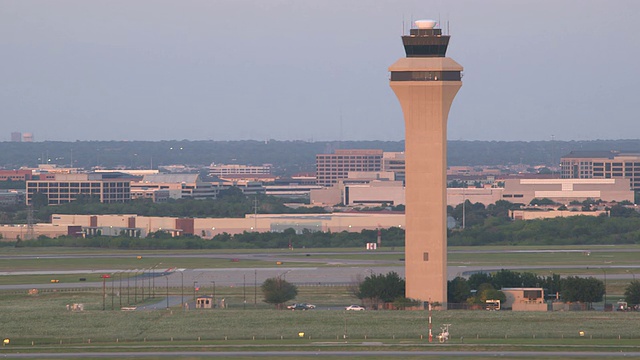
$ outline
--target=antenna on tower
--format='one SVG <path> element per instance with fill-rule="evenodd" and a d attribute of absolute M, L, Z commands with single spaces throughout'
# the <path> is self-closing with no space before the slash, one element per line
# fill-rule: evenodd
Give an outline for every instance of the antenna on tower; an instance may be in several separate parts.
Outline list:
<path fill-rule="evenodd" d="M 402 36 L 406 35 L 405 34 L 405 22 L 404 15 L 403 13 L 402 20 Z"/>

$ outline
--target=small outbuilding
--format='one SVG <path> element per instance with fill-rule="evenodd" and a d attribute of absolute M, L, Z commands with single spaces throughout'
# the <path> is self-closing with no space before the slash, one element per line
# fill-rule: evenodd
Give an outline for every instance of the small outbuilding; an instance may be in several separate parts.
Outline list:
<path fill-rule="evenodd" d="M 213 303 L 213 297 L 211 296 L 198 296 L 196 299 L 196 309 L 210 309 L 215 307 Z"/>
<path fill-rule="evenodd" d="M 513 310 L 514 311 L 547 311 L 548 307 L 544 298 L 544 290 L 541 288 L 502 288 L 501 291 L 506 295 L 506 300 L 503 305 L 504 308 Z"/>

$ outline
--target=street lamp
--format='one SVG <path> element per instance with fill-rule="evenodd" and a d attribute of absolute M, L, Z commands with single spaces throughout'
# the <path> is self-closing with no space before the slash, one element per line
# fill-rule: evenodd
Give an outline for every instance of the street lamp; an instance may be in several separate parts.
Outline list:
<path fill-rule="evenodd" d="M 111 285 L 112 283 L 111 290 L 111 303 L 112 309 L 110 310 L 114 310 L 114 279 L 112 276 L 111 281 Z"/>
<path fill-rule="evenodd" d="M 184 270 L 182 270 L 181 272 L 180 270 L 181 278 L 181 306 L 184 310 L 184 276 Z"/>
<path fill-rule="evenodd" d="M 635 278 L 635 273 L 630 271 L 631 270 L 627 269 L 626 272 L 631 274 L 633 278 L 634 283 L 636 279 Z"/>
<path fill-rule="evenodd" d="M 137 304 L 137 290 L 138 270 L 137 268 L 134 277 L 134 303 Z"/>
<path fill-rule="evenodd" d="M 213 302 L 213 307 L 215 307 L 216 301 L 215 296 L 216 298 L 216 285 L 215 281 L 211 281 L 212 285 L 212 290 L 213 290 L 212 294 Z"/>
<path fill-rule="evenodd" d="M 196 300 L 196 286 L 198 282 L 197 281 L 193 281 L 193 297 L 195 303 Z"/>
<path fill-rule="evenodd" d="M 603 268 L 600 269 L 603 271 L 604 277 L 604 309 L 606 312 L 607 304 L 607 291 L 606 274 L 606 270 Z"/>
<path fill-rule="evenodd" d="M 119 304 L 121 308 L 122 306 L 122 271 L 118 273 L 119 275 Z"/>
<path fill-rule="evenodd" d="M 104 274 L 100 276 L 103 280 L 103 292 L 102 296 L 103 300 L 103 308 L 102 310 L 104 311 L 106 307 L 106 302 L 105 304 L 106 298 L 106 284 L 105 282 L 107 278 L 111 278 L 109 274 Z"/>
<path fill-rule="evenodd" d="M 168 275 L 165 276 L 166 282 L 166 308 L 169 309 L 169 286 Z"/>
<path fill-rule="evenodd" d="M 153 296 L 155 299 L 155 270 L 158 266 L 162 264 L 162 262 L 161 262 L 157 264 L 152 268 L 153 274 L 152 272 L 153 284 Z"/>

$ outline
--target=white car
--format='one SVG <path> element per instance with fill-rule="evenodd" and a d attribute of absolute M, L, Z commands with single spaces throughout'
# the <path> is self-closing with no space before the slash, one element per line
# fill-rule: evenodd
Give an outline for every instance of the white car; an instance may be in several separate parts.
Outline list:
<path fill-rule="evenodd" d="M 357 305 L 351 305 L 347 307 L 346 306 L 345 310 L 360 311 L 365 310 L 365 308 L 361 306 Z"/>

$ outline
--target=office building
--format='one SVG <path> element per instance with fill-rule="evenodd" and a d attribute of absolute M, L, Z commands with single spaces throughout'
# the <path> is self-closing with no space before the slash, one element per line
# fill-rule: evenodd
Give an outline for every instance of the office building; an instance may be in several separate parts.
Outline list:
<path fill-rule="evenodd" d="M 339 180 L 348 178 L 348 172 L 371 172 L 380 171 L 382 167 L 383 150 L 373 150 L 339 149 L 333 154 L 320 154 L 316 155 L 316 171 L 317 185 L 324 186 L 331 186 L 338 183 Z"/>
<path fill-rule="evenodd" d="M 231 164 L 214 164 L 212 163 L 209 167 L 209 176 L 223 177 L 226 175 L 270 175 L 272 170 L 272 164 L 265 164 L 258 166 L 249 165 Z"/>
<path fill-rule="evenodd" d="M 562 178 L 567 179 L 629 179 L 631 189 L 636 190 L 640 190 L 640 153 L 623 153 L 615 151 L 573 151 L 561 158 L 561 170 Z"/>
<path fill-rule="evenodd" d="M 406 297 L 423 301 L 447 303 L 447 254 L 446 171 L 447 119 L 453 99 L 462 85 L 461 78 L 462 66 L 445 56 L 450 37 L 435 27 L 436 21 L 422 20 L 415 22 L 417 28 L 411 29 L 410 34 L 402 37 L 406 55 L 390 66 L 390 86 L 399 100 L 404 115 L 405 125 L 406 220 L 405 257 Z"/>
<path fill-rule="evenodd" d="M 126 202 L 130 200 L 130 178 L 122 177 L 121 174 L 101 174 L 91 173 L 89 174 L 55 174 L 53 179 L 43 180 L 28 180 L 26 184 L 27 195 L 26 200 L 27 205 L 32 204 L 34 197 L 38 194 L 46 195 L 49 206 L 72 202 L 80 196 L 99 199 L 101 203 L 109 203 Z"/>

